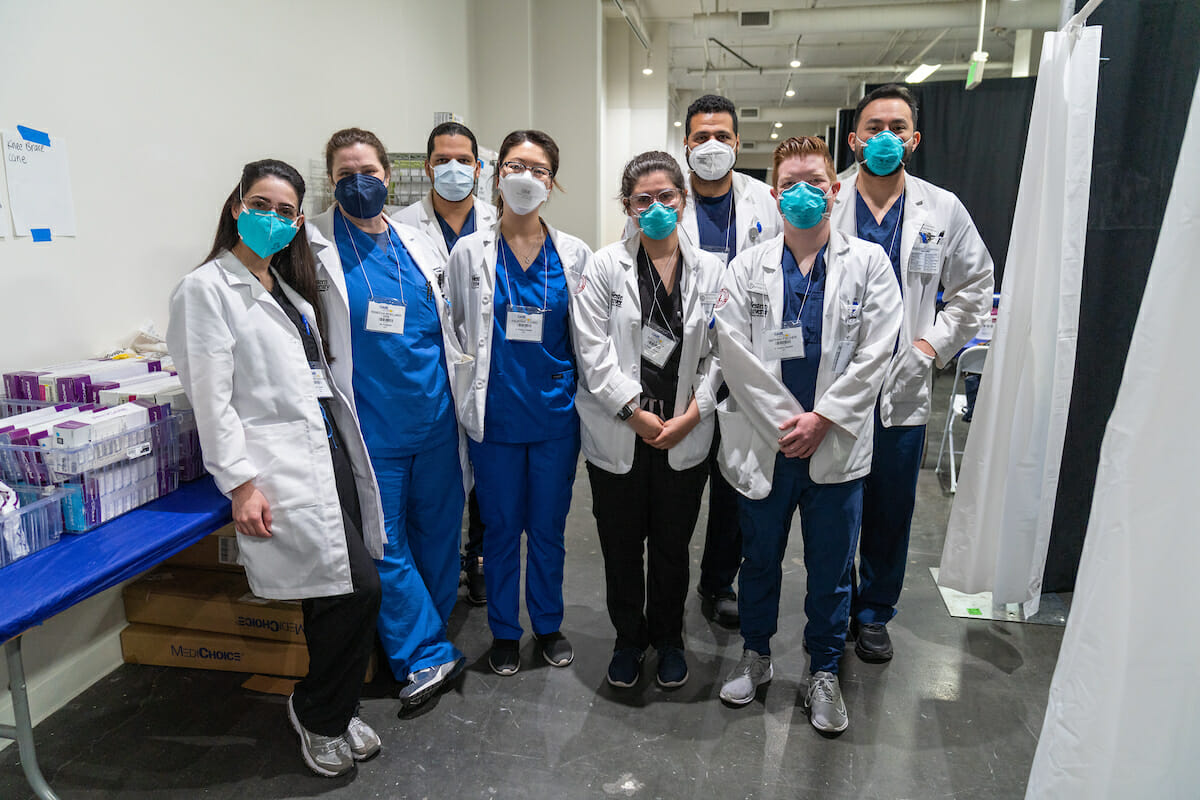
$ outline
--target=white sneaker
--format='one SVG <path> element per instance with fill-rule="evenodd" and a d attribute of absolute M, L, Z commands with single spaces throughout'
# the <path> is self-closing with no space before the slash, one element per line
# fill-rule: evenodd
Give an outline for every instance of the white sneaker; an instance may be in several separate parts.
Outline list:
<path fill-rule="evenodd" d="M 808 690 L 804 701 L 810 715 L 810 721 L 814 728 L 825 733 L 840 733 L 848 727 L 848 717 L 837 676 L 827 671 L 819 671 L 810 676 Z"/>
<path fill-rule="evenodd" d="M 720 692 L 720 698 L 725 702 L 740 706 L 750 703 L 754 698 L 758 687 L 771 681 L 773 677 L 773 666 L 769 655 L 763 655 L 751 650 L 744 650 L 741 660 L 729 674 Z"/>
<path fill-rule="evenodd" d="M 344 774 L 354 768 L 354 758 L 349 746 L 343 736 L 330 737 L 317 734 L 307 730 L 299 721 L 294 711 L 293 696 L 289 696 L 287 708 L 290 722 L 299 736 L 301 743 L 301 753 L 305 762 L 314 773 L 327 777 L 334 777 Z"/>
<path fill-rule="evenodd" d="M 355 761 L 365 761 L 375 756 L 381 749 L 381 739 L 374 730 L 358 717 L 354 716 L 350 721 L 344 736 Z"/>

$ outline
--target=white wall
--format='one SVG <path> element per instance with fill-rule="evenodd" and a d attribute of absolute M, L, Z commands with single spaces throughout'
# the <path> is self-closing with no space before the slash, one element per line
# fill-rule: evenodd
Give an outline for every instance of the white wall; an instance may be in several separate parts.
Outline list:
<path fill-rule="evenodd" d="M 0 128 L 13 129 L 19 122 L 67 140 L 79 236 L 36 245 L 29 238 L 0 240 L 0 282 L 6 302 L 0 317 L 0 372 L 91 355 L 126 344 L 141 321 L 149 319 L 165 332 L 167 299 L 174 284 L 208 252 L 221 205 L 247 161 L 269 156 L 289 161 L 308 177 L 310 159 L 322 158 L 323 145 L 335 128 L 356 125 L 374 130 L 391 150 L 423 149 L 434 111 L 470 108 L 468 38 L 432 34 L 465 28 L 468 0 L 345 0 L 335 4 L 316 0 L 210 1 L 188 4 L 143 0 L 113 0 L 103 3 L 0 0 Z M 120 661 L 115 635 L 123 620 L 119 595 L 112 589 L 24 636 L 25 659 L 35 717 L 43 718 Z M 7 690 L 0 697 L 0 719 L 12 719 Z M 7 687 L 7 676 L 0 665 L 0 686 Z"/>
<path fill-rule="evenodd" d="M 554 192 L 542 215 L 550 224 L 579 237 L 595 249 L 600 243 L 599 179 L 602 145 L 601 107 L 602 59 L 601 40 L 602 4 L 596 0 L 471 0 L 471 111 L 466 122 L 484 145 L 496 149 L 505 135 L 513 130 L 529 128 L 542 129 L 556 141 L 560 150 L 560 168 L 557 178 L 566 192 Z"/>
<path fill-rule="evenodd" d="M 602 240 L 605 245 L 621 238 L 626 217 L 616 198 L 619 194 L 620 181 L 624 166 L 634 156 L 650 150 L 670 150 L 671 139 L 678 139 L 680 153 L 683 138 L 682 129 L 670 128 L 669 111 L 667 25 L 653 25 L 648 32 L 653 46 L 649 62 L 654 72 L 650 77 L 642 74 L 647 58 L 646 51 L 623 18 L 606 19 L 604 31 L 605 63 L 604 120 L 605 143 L 600 185 L 601 196 Z"/>

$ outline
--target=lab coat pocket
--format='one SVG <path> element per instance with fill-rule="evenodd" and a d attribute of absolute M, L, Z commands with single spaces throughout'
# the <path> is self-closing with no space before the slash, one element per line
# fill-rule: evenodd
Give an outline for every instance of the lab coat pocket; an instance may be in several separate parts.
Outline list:
<path fill-rule="evenodd" d="M 318 486 L 308 424 L 303 421 L 246 427 L 245 434 L 247 454 L 259 471 L 253 482 L 263 494 L 273 509 L 297 508 L 325 501 L 327 492 L 336 492 L 335 486 Z"/>
<path fill-rule="evenodd" d="M 929 376 L 932 369 L 934 358 L 925 354 L 914 345 L 910 345 L 901 358 L 897 361 L 890 387 L 890 392 L 896 405 L 905 404 L 920 404 L 929 396 Z"/>

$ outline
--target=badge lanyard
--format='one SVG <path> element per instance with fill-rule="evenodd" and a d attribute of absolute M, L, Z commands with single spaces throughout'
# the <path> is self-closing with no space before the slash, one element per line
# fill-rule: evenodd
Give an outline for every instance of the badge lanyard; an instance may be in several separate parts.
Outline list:
<path fill-rule="evenodd" d="M 353 234 L 340 211 L 337 217 L 341 218 L 368 289 L 368 298 L 367 317 L 365 326 L 367 331 L 380 333 L 403 334 L 405 322 L 406 306 L 399 257 L 392 241 L 390 225 L 387 230 L 389 248 L 397 270 L 397 278 L 401 295 L 398 303 L 392 298 L 380 297 L 376 299 L 364 264 L 355 244 Z"/>
<path fill-rule="evenodd" d="M 805 358 L 806 356 L 801 316 L 809 295 L 816 265 L 816 257 L 807 276 L 808 280 L 802 302 L 795 319 L 790 322 L 784 321 L 779 329 L 769 331 L 765 345 L 765 354 L 767 358 L 783 360 L 797 358 Z"/>
<path fill-rule="evenodd" d="M 730 203 L 726 226 L 726 233 L 724 245 L 724 249 L 720 251 L 705 250 L 715 254 L 719 251 L 723 257 L 725 262 L 725 266 L 728 266 L 729 261 L 730 243 L 730 238 L 733 234 L 732 227 L 732 219 L 735 207 L 735 199 L 733 196 L 734 191 L 731 187 L 730 194 Z"/>
<path fill-rule="evenodd" d="M 903 211 L 905 192 L 902 191 L 898 201 L 899 209 L 893 232 L 887 253 L 890 260 L 892 251 L 895 246 L 898 233 L 901 227 L 902 221 Z"/>
<path fill-rule="evenodd" d="M 542 307 L 536 308 L 514 305 L 506 257 L 504 252 L 507 241 L 499 243 L 500 261 L 504 274 L 509 307 L 506 317 L 505 336 L 510 341 L 542 342 L 544 316 L 548 311 L 548 284 L 549 262 L 546 253 L 546 238 L 544 235 L 541 249 L 544 277 L 544 297 Z M 530 264 L 537 263 L 536 259 Z"/>
<path fill-rule="evenodd" d="M 658 302 L 658 291 L 661 287 L 665 291 L 664 283 L 657 279 L 657 271 L 650 256 L 646 254 L 647 259 L 650 263 L 650 278 L 652 289 L 652 305 L 645 324 L 642 328 L 642 356 L 660 369 L 664 367 L 679 344 L 671 331 L 671 324 Z M 657 310 L 664 323 L 664 327 L 661 331 L 653 323 L 654 310 Z M 670 256 L 670 263 L 674 264 L 678 250 L 678 245 Z"/>

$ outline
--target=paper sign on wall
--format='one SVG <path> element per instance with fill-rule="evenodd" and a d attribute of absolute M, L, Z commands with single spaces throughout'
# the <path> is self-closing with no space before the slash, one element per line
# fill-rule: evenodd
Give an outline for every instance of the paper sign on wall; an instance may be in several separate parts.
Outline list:
<path fill-rule="evenodd" d="M 32 236 L 35 241 L 51 241 L 54 236 L 76 236 L 76 227 L 68 164 L 66 143 L 62 138 L 50 136 L 40 131 L 18 125 L 16 131 L 1 131 L 11 212 L 16 236 Z"/>

